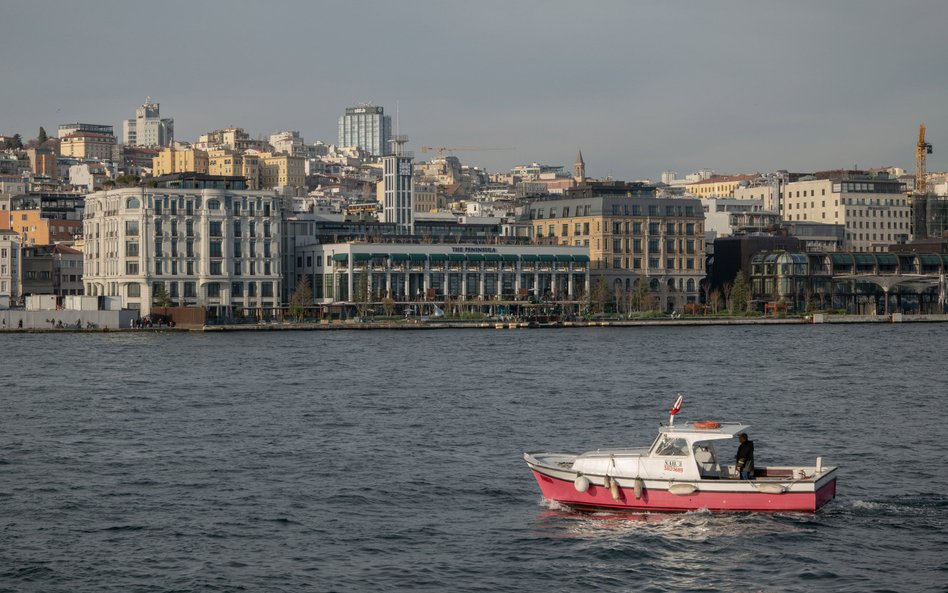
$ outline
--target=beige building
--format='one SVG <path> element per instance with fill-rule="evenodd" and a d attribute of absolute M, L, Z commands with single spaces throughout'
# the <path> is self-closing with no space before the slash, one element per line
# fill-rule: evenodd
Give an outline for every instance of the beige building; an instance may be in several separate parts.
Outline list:
<path fill-rule="evenodd" d="M 84 159 L 109 161 L 113 159 L 113 151 L 116 145 L 116 140 L 114 136 L 92 132 L 80 131 L 68 135 L 61 139 L 60 146 L 61 155 L 65 157 L 72 157 Z"/>
<path fill-rule="evenodd" d="M 698 197 L 733 197 L 735 190 L 743 185 L 747 185 L 751 181 L 757 177 L 753 175 L 735 175 L 733 176 L 720 176 L 712 177 L 708 179 L 691 183 L 685 186 L 688 193 Z"/>
<path fill-rule="evenodd" d="M 153 160 L 153 176 L 158 176 L 175 173 L 190 172 L 209 174 L 209 164 L 208 153 L 202 150 L 196 149 L 181 150 L 173 148 L 164 148 Z"/>
<path fill-rule="evenodd" d="M 260 185 L 260 157 L 255 154 L 242 154 L 236 151 L 227 149 L 213 149 L 208 152 L 209 164 L 208 173 L 212 175 L 229 176 L 238 176 L 246 179 L 248 189 L 258 189 Z"/>
<path fill-rule="evenodd" d="M 305 187 L 305 171 L 304 158 L 285 154 L 259 153 L 260 163 L 260 188 L 287 187 Z"/>
<path fill-rule="evenodd" d="M 843 249 L 847 251 L 868 252 L 886 252 L 890 245 L 906 242 L 911 239 L 911 207 L 903 185 L 898 179 L 852 174 L 844 174 L 837 177 L 826 179 L 817 179 L 787 183 L 781 192 L 782 218 L 787 221 L 804 221 L 844 225 L 846 234 Z"/>
<path fill-rule="evenodd" d="M 734 190 L 732 198 L 746 200 L 758 200 L 762 202 L 764 211 L 776 212 L 778 208 L 778 204 L 773 198 L 773 186 L 767 185 L 765 186 L 757 186 L 739 187 Z"/>
<path fill-rule="evenodd" d="M 681 309 L 685 304 L 697 302 L 700 288 L 699 284 L 705 276 L 705 249 L 704 216 L 701 201 L 690 198 L 655 198 L 652 187 L 614 183 L 588 183 L 569 190 L 565 198 L 532 202 L 529 207 L 529 219 L 535 242 L 589 248 L 592 276 L 604 276 L 611 289 L 632 290 L 638 282 L 645 282 L 664 309 Z"/>
<path fill-rule="evenodd" d="M 19 236 L 15 231 L 0 229 L 0 308 L 18 297 L 18 288 L 20 249 Z"/>

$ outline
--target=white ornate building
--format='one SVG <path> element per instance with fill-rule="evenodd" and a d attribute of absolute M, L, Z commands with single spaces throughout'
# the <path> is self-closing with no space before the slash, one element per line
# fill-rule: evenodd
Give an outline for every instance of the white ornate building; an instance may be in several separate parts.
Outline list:
<path fill-rule="evenodd" d="M 120 296 L 125 307 L 149 313 L 160 285 L 175 305 L 206 306 L 213 315 L 233 315 L 239 307 L 246 314 L 281 306 L 281 226 L 286 198 L 272 191 L 243 190 L 239 180 L 198 176 L 178 183 L 187 187 L 132 188 L 96 192 L 87 196 L 84 221 L 85 261 L 83 281 L 86 295 Z"/>

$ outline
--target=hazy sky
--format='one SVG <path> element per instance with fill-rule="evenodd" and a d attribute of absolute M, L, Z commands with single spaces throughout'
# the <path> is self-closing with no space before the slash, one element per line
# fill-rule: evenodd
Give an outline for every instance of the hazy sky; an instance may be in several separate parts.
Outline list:
<path fill-rule="evenodd" d="M 517 150 L 459 153 L 463 161 L 496 171 L 532 161 L 570 166 L 581 146 L 589 175 L 656 179 L 664 169 L 686 173 L 706 166 L 719 172 L 802 171 L 841 167 L 901 166 L 913 171 L 918 124 L 925 122 L 936 153 L 929 157 L 929 170 L 948 170 L 948 2 L 851 1 L 733 2 L 480 1 L 294 2 L 155 1 L 34 2 L 3 2 L 0 35 L 5 50 L 0 71 L 0 133 L 34 137 L 41 124 L 53 135 L 58 124 L 76 121 L 120 125 L 148 95 L 161 104 L 162 116 L 175 118 L 175 138 L 193 141 L 200 133 L 226 126 L 242 126 L 253 136 L 289 129 L 299 130 L 307 141 L 337 142 L 337 119 L 347 105 L 373 100 L 393 115 L 399 102 L 401 132 L 410 136 L 410 149 L 431 145 L 486 147 L 511 146 Z"/>

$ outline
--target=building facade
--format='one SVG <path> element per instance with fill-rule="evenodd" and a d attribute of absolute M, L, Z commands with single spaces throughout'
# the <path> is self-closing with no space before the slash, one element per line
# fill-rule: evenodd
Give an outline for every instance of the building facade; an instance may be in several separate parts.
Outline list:
<path fill-rule="evenodd" d="M 259 153 L 259 164 L 260 187 L 265 189 L 277 187 L 291 187 L 296 188 L 305 186 L 305 170 L 304 159 L 299 156 L 294 156 L 287 154 Z"/>
<path fill-rule="evenodd" d="M 0 306 L 9 305 L 11 301 L 15 301 L 19 296 L 19 275 L 20 247 L 18 235 L 14 231 L 0 229 Z"/>
<path fill-rule="evenodd" d="M 189 172 L 196 173 L 209 173 L 209 157 L 207 152 L 199 149 L 186 149 L 182 150 L 169 147 L 162 150 L 152 161 L 152 175 L 156 177 L 169 174 Z"/>
<path fill-rule="evenodd" d="M 235 150 L 223 148 L 208 150 L 208 173 L 213 176 L 231 176 L 242 177 L 246 180 L 247 189 L 260 189 L 260 157 L 256 154 L 243 154 Z"/>
<path fill-rule="evenodd" d="M 170 118 L 160 118 L 160 104 L 152 102 L 149 96 L 145 103 L 136 109 L 136 118 L 123 121 L 123 143 L 132 146 L 154 147 L 159 146 L 170 146 L 174 139 L 174 120 Z"/>
<path fill-rule="evenodd" d="M 413 154 L 402 149 L 407 141 L 407 137 L 399 137 L 393 140 L 394 148 L 394 153 L 383 158 L 383 222 L 396 224 L 402 234 L 412 234 L 414 209 L 413 194 L 414 181 L 413 168 Z"/>
<path fill-rule="evenodd" d="M 611 290 L 633 291 L 639 281 L 645 283 L 664 309 L 674 310 L 698 301 L 700 285 L 705 275 L 705 239 L 704 218 L 701 201 L 691 198 L 655 198 L 653 187 L 616 182 L 581 185 L 568 191 L 566 198 L 531 202 L 527 214 L 535 242 L 588 248 L 593 276 L 603 276 Z"/>
<path fill-rule="evenodd" d="M 387 297 L 401 303 L 454 300 L 491 302 L 525 300 L 576 301 L 589 293 L 589 259 L 586 248 L 512 245 L 368 243 L 314 244 L 298 248 L 294 276 L 310 280 L 316 304 L 347 303 L 378 303 Z"/>
<path fill-rule="evenodd" d="M 787 183 L 781 191 L 782 216 L 785 221 L 803 221 L 844 225 L 846 230 L 844 250 L 862 252 L 886 252 L 891 245 L 908 242 L 912 236 L 912 211 L 902 183 L 896 179 L 856 174 L 845 174 L 833 178 L 805 180 Z"/>
<path fill-rule="evenodd" d="M 206 176 L 176 182 L 187 187 L 128 188 L 93 193 L 88 196 L 84 222 L 85 242 L 85 290 L 88 295 L 121 296 L 124 307 L 150 312 L 156 294 L 163 290 L 173 303 L 188 306 L 204 306 L 215 316 L 231 316 L 279 307 L 281 298 L 281 226 L 285 200 L 272 192 L 245 190 L 243 184 L 230 179 L 225 184 L 238 189 L 223 189 L 224 183 Z"/>
<path fill-rule="evenodd" d="M 20 289 L 22 295 L 41 294 L 60 296 L 83 294 L 83 256 L 81 251 L 64 245 L 30 245 L 22 247 L 21 260 L 21 276 Z"/>
<path fill-rule="evenodd" d="M 346 108 L 345 115 L 339 118 L 338 127 L 338 142 L 341 147 L 359 146 L 374 156 L 382 156 L 390 154 L 389 141 L 391 134 L 391 117 L 384 115 L 384 107 L 366 104 Z"/>
<path fill-rule="evenodd" d="M 117 141 L 114 136 L 85 131 L 78 131 L 61 138 L 60 149 L 62 157 L 71 157 L 82 159 L 112 161 Z"/>

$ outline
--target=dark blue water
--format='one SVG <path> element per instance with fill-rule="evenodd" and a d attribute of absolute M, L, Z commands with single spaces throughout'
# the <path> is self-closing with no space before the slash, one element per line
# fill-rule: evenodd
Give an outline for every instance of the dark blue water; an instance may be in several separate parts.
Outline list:
<path fill-rule="evenodd" d="M 214 335 L 134 334 L 0 335 L 0 591 L 948 591 L 948 411 L 945 404 L 948 324 L 499 331 L 240 333 Z M 523 450 L 571 450 L 648 443 L 678 390 L 687 394 L 682 417 L 740 420 L 752 423 L 758 463 L 806 462 L 821 454 L 828 465 L 840 465 L 838 499 L 816 515 L 659 515 L 624 517 L 578 515 L 546 505 L 520 456 Z"/>

